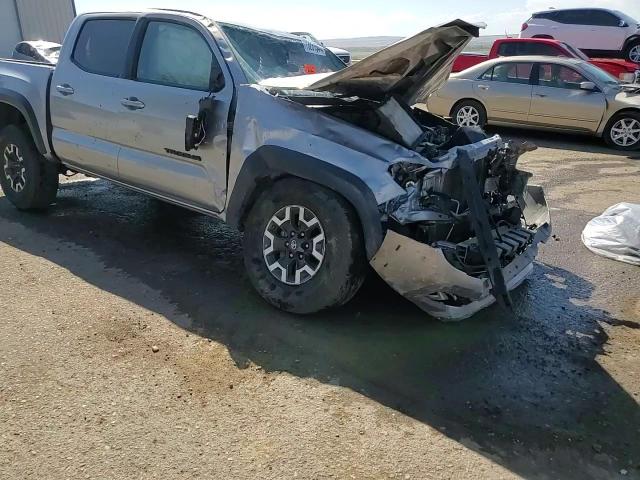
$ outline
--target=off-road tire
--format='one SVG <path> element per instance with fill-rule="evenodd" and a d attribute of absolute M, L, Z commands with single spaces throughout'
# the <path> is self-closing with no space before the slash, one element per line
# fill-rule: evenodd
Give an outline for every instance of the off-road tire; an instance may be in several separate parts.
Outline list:
<path fill-rule="evenodd" d="M 610 119 L 605 128 L 603 133 L 603 137 L 608 146 L 618 150 L 627 151 L 632 151 L 640 149 L 640 138 L 634 143 L 626 146 L 616 142 L 613 137 L 613 129 L 622 121 L 626 120 L 628 124 L 635 120 L 635 128 L 640 128 L 640 112 L 626 111 L 628 112 L 622 112 L 615 115 Z"/>
<path fill-rule="evenodd" d="M 20 210 L 41 210 L 46 208 L 54 202 L 56 197 L 59 183 L 58 166 L 53 162 L 46 160 L 38 151 L 30 135 L 17 125 L 9 125 L 0 132 L 0 185 L 5 195 L 12 204 Z M 21 158 L 20 163 L 24 169 L 21 176 L 25 181 L 20 180 L 21 189 L 17 191 L 15 185 L 7 176 L 7 156 L 17 155 Z"/>
<path fill-rule="evenodd" d="M 317 184 L 299 179 L 284 179 L 277 182 L 257 198 L 244 223 L 244 263 L 251 282 L 259 294 L 269 303 L 284 311 L 300 314 L 308 314 L 345 304 L 356 294 L 365 279 L 367 267 L 363 236 L 359 220 L 350 204 L 338 194 Z M 324 234 L 324 259 L 314 276 L 304 283 L 297 285 L 287 284 L 272 274 L 267 265 L 265 254 L 265 231 L 276 214 L 291 205 L 304 207 L 320 221 Z"/>
<path fill-rule="evenodd" d="M 460 126 L 464 126 L 484 128 L 487 123 L 487 113 L 485 108 L 480 102 L 473 100 L 469 99 L 465 99 L 457 103 L 453 108 L 451 112 L 451 118 L 454 123 Z M 469 108 L 473 109 L 477 112 L 478 116 L 478 121 L 477 125 L 460 125 L 457 120 L 458 114 L 465 108 Z"/>

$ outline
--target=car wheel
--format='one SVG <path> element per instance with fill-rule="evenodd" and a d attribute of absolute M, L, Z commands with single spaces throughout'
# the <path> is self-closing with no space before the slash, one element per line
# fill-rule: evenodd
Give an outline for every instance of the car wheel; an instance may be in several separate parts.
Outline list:
<path fill-rule="evenodd" d="M 473 100 L 464 100 L 455 105 L 451 113 L 451 117 L 458 126 L 465 127 L 479 127 L 483 128 L 487 122 L 487 116 L 485 108 L 478 102 Z"/>
<path fill-rule="evenodd" d="M 11 125 L 4 128 L 0 134 L 0 162 L 2 166 L 0 173 L 0 185 L 5 195 L 14 206 L 21 210 L 44 209 L 55 201 L 59 183 L 58 166 L 54 163 L 45 159 L 38 151 L 30 135 L 26 133 L 19 126 Z"/>
<path fill-rule="evenodd" d="M 635 63 L 640 63 L 640 41 L 638 41 L 630 44 L 625 51 L 625 59 Z"/>
<path fill-rule="evenodd" d="M 359 221 L 350 204 L 334 192 L 314 183 L 296 179 L 285 179 L 276 183 L 256 200 L 244 224 L 244 262 L 251 282 L 260 295 L 271 304 L 285 311 L 302 314 L 314 313 L 327 308 L 342 305 L 350 300 L 361 287 L 367 271 L 364 243 Z"/>
<path fill-rule="evenodd" d="M 604 138 L 608 145 L 619 150 L 635 150 L 640 148 L 640 113 L 630 112 L 623 112 L 613 117 L 609 122 L 604 132 Z"/>

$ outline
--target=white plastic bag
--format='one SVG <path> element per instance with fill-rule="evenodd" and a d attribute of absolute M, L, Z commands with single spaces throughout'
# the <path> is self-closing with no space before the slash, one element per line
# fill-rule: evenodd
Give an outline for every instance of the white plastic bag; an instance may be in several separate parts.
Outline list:
<path fill-rule="evenodd" d="M 640 266 L 640 204 L 620 203 L 609 208 L 600 216 L 595 218 L 588 223 L 582 234 L 582 240 L 586 247 L 595 253 L 605 257 Z"/>

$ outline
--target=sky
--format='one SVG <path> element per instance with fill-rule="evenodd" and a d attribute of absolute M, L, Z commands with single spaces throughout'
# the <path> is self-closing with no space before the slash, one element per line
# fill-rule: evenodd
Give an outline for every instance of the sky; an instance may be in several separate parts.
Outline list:
<path fill-rule="evenodd" d="M 324 0 L 320 2 L 273 0 L 230 0 L 224 1 L 204 0 L 100 0 L 75 0 L 78 12 L 135 10 L 155 7 L 160 8 L 176 8 L 198 12 L 217 20 L 226 21 L 283 31 L 310 31 L 318 38 L 325 39 L 388 35 L 397 36 L 408 36 L 432 26 L 458 18 L 473 22 L 483 22 L 487 24 L 486 35 L 498 35 L 519 32 L 521 24 L 527 20 L 531 13 L 552 7 L 559 8 L 597 6 L 620 10 L 640 21 L 640 0 L 456 0 L 452 1 L 440 0 Z"/>

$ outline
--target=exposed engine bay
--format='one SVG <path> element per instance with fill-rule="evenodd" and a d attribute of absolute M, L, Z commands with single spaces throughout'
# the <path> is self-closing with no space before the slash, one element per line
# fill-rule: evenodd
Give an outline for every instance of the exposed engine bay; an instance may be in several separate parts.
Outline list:
<path fill-rule="evenodd" d="M 396 253 L 383 247 L 372 263 L 384 279 L 399 292 L 435 316 L 453 319 L 465 318 L 476 311 L 473 302 L 490 297 L 505 306 L 511 306 L 509 291 L 522 282 L 532 267 L 531 263 L 537 252 L 537 244 L 546 240 L 551 232 L 548 211 L 541 188 L 527 185 L 532 174 L 516 168 L 521 155 L 537 147 L 526 143 L 503 142 L 499 136 L 489 137 L 479 128 L 460 127 L 418 108 L 408 107 L 401 99 L 391 96 L 384 101 L 342 96 L 325 92 L 278 90 L 276 94 L 356 125 L 420 154 L 409 163 L 401 158 L 390 165 L 389 173 L 406 193 L 380 206 L 381 218 L 388 232 L 387 240 L 394 237 L 398 251 L 408 240 L 416 243 L 404 246 L 417 250 L 414 254 L 430 261 L 412 276 L 420 279 L 415 286 L 404 271 L 413 267 L 409 264 L 394 274 L 388 274 L 389 261 L 379 259 L 393 257 Z M 454 282 L 445 280 L 448 267 L 480 283 L 464 286 L 466 279 L 460 277 Z M 439 272 L 431 277 L 423 274 L 423 270 Z M 403 264 L 402 258 L 395 258 L 394 265 Z M 441 269 L 432 267 L 442 260 Z"/>

